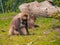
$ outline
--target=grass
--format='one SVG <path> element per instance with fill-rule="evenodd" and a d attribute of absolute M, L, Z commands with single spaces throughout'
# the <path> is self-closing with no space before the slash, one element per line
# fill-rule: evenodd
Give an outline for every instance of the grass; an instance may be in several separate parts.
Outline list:
<path fill-rule="evenodd" d="M 18 13 L 7 13 L 3 14 L 0 14 L 0 45 L 60 45 L 60 32 L 58 31 L 56 31 L 52 28 L 55 26 L 60 25 L 60 21 L 56 19 L 52 18 L 47 18 L 43 17 L 37 18 L 36 22 L 35 23 L 39 25 L 39 27 L 31 29 L 29 29 L 29 31 L 31 35 L 25 36 L 18 35 L 12 36 L 8 36 L 9 25 L 11 20 L 13 17 L 13 16 L 17 14 Z M 2 32 L 2 30 L 3 30 L 3 31 Z"/>

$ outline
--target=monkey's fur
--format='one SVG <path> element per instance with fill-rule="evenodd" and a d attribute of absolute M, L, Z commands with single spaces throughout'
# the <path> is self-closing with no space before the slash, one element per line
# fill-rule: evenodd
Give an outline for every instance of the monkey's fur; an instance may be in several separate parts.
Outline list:
<path fill-rule="evenodd" d="M 19 34 L 24 35 L 28 35 L 29 33 L 28 28 L 32 28 L 36 26 L 38 26 L 34 24 L 35 20 L 36 19 L 34 15 L 30 14 L 32 15 L 30 15 L 26 13 L 19 13 L 19 14 L 15 16 L 12 20 L 10 24 L 9 35 L 18 35 Z"/>
<path fill-rule="evenodd" d="M 15 16 L 12 20 L 10 24 L 9 35 L 18 35 L 19 34 L 24 35 L 28 35 L 29 34 L 28 29 L 28 22 L 27 24 L 28 20 L 27 22 L 28 18 L 28 15 L 25 13 L 19 13 L 19 14 Z"/>

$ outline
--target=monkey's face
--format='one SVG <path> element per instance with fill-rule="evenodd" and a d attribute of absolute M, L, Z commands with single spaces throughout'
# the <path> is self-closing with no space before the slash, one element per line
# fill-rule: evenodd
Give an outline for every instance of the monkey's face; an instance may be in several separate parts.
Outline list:
<path fill-rule="evenodd" d="M 22 24 L 26 26 L 27 25 L 28 15 L 24 15 L 22 18 Z"/>

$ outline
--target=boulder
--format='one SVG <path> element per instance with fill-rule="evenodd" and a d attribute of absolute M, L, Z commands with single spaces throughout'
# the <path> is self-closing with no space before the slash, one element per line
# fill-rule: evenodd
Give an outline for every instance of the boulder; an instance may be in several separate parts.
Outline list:
<path fill-rule="evenodd" d="M 43 16 L 47 17 L 48 16 L 52 16 L 53 14 L 58 12 L 59 11 L 60 13 L 60 7 L 56 6 L 54 6 L 51 4 L 52 3 L 47 0 L 46 0 L 42 2 L 40 2 L 40 3 L 36 1 L 28 3 L 21 4 L 19 7 L 19 8 L 21 12 L 25 12 L 31 15 L 32 14 L 39 17 L 39 16 Z"/>

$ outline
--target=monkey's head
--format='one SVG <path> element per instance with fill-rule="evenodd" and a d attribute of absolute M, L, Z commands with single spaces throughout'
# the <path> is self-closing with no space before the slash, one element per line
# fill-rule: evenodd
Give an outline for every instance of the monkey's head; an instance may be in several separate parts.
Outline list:
<path fill-rule="evenodd" d="M 27 25 L 28 21 L 27 23 L 28 19 L 28 14 L 23 14 L 22 17 L 22 24 L 26 26 L 27 26 Z"/>
<path fill-rule="evenodd" d="M 21 17 L 22 20 L 26 20 L 28 18 L 28 14 L 27 13 L 23 13 Z"/>

